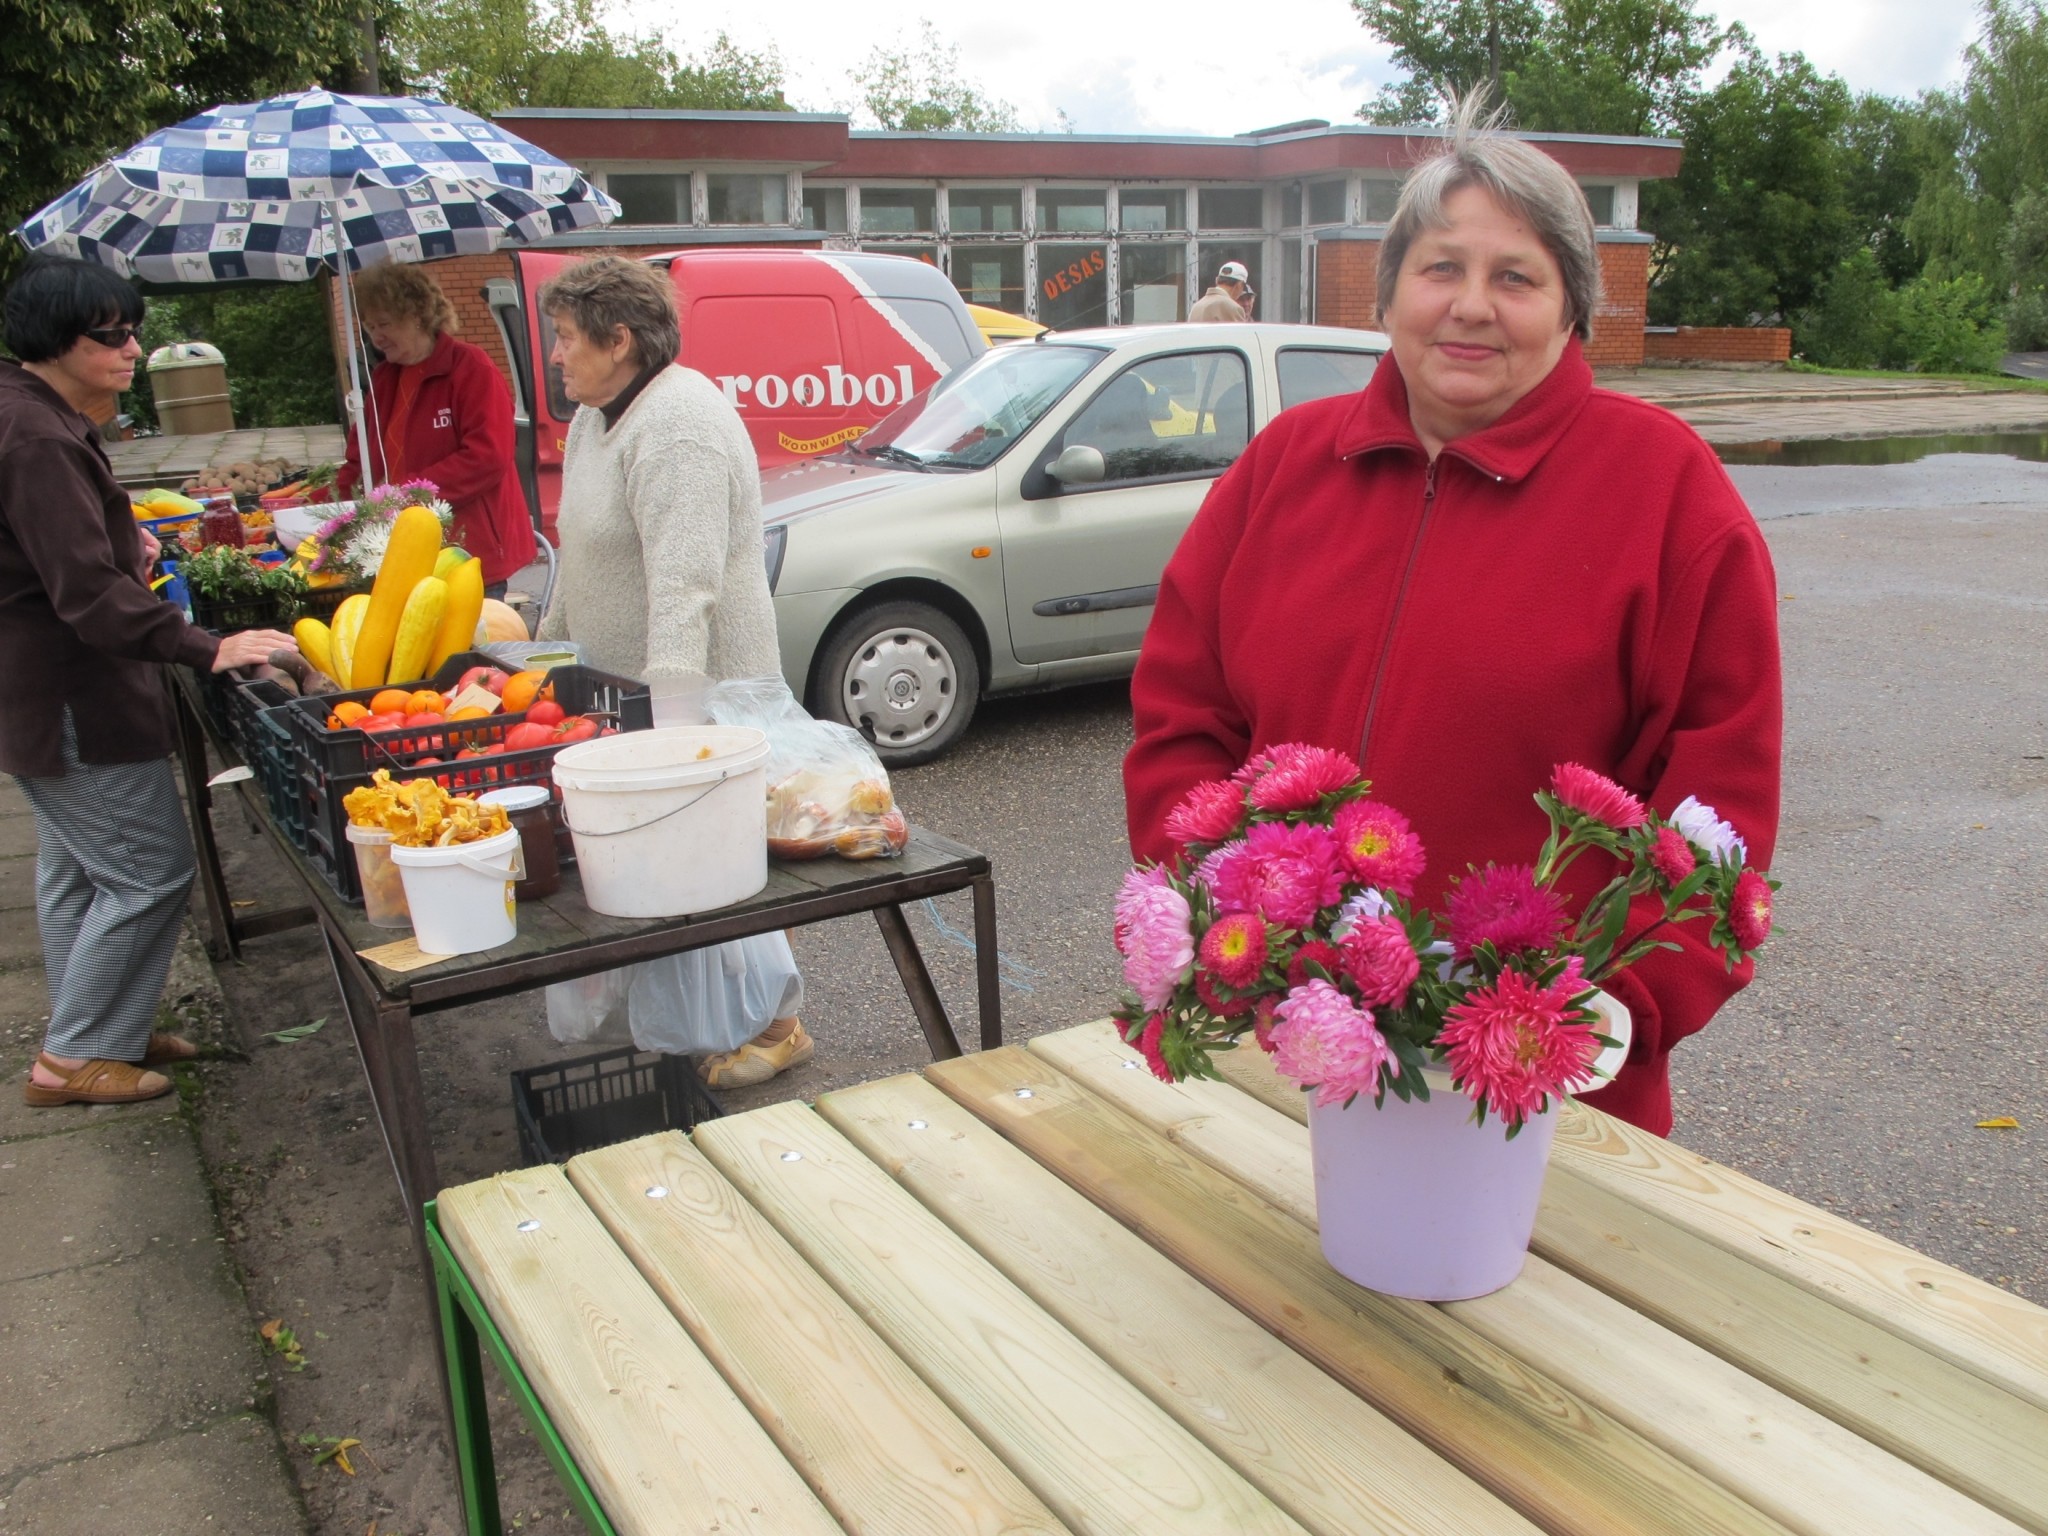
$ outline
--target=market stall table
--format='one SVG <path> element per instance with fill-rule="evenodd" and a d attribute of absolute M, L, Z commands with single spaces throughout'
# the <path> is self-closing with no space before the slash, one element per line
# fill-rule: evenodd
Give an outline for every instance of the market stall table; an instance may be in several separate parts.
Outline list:
<path fill-rule="evenodd" d="M 458 1402 L 458 1457 L 472 1536 L 500 1531 L 481 1360 L 491 1353 L 593 1531 L 951 1536 L 955 1533 L 1510 1533 L 1870 1535 L 2048 1532 L 2048 1311 L 1594 1111 L 1567 1106 L 1526 1271 L 1497 1295 L 1443 1306 L 1384 1298 L 1341 1279 L 1319 1256 L 1303 1100 L 1251 1049 L 1219 1057 L 1230 1082 L 1164 1085 L 1101 1022 L 797 1103 L 786 1103 L 444 1191 L 428 1221 Z"/>

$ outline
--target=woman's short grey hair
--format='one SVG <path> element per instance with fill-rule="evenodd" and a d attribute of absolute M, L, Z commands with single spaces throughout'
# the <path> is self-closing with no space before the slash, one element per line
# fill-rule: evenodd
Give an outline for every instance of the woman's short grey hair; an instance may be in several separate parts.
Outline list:
<path fill-rule="evenodd" d="M 1498 115 L 1483 116 L 1483 93 L 1475 92 L 1453 105 L 1441 150 L 1417 166 L 1406 181 L 1378 253 L 1377 302 L 1382 317 L 1390 312 L 1407 250 L 1421 230 L 1447 227 L 1446 200 L 1459 189 L 1477 186 L 1530 225 L 1561 270 L 1568 323 L 1582 341 L 1590 340 L 1601 288 L 1594 220 L 1583 192 L 1568 172 L 1541 149 L 1498 130 Z"/>
<path fill-rule="evenodd" d="M 667 273 L 645 263 L 613 255 L 599 255 L 577 262 L 541 286 L 536 300 L 549 317 L 567 315 L 577 330 L 598 343 L 609 340 L 618 326 L 624 326 L 632 340 L 634 359 L 643 370 L 674 361 L 680 349 L 680 330 L 672 284 Z"/>

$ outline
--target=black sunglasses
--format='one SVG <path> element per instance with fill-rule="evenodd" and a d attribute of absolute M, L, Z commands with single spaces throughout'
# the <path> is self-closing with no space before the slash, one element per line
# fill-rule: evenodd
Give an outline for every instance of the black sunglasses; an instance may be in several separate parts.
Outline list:
<path fill-rule="evenodd" d="M 87 329 L 81 334 L 104 347 L 116 350 L 123 348 L 131 340 L 140 338 L 141 326 L 123 325 L 110 327 Z"/>

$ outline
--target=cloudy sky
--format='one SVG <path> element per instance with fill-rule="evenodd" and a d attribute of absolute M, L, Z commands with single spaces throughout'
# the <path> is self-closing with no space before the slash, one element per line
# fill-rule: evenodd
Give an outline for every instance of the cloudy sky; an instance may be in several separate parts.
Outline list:
<path fill-rule="evenodd" d="M 1359 27 L 1346 0 L 1106 0 L 1097 4 L 943 7 L 930 0 L 769 0 L 696 0 L 681 21 L 672 0 L 623 0 L 614 15 L 631 25 L 667 31 L 671 42 L 686 52 L 700 47 L 721 28 L 748 49 L 778 48 L 785 60 L 793 102 L 817 111 L 851 106 L 849 72 L 876 44 L 911 45 L 924 17 L 960 47 L 963 70 L 984 92 L 1015 104 L 1026 127 L 1052 127 L 1062 109 L 1080 132 L 1228 134 L 1306 117 L 1346 120 L 1393 74 L 1384 49 Z M 1961 52 L 1975 31 L 1975 6 L 1957 0 L 1703 0 L 1702 9 L 1745 24 L 1768 52 L 1801 51 L 1857 88 L 1906 95 L 1959 80 Z"/>

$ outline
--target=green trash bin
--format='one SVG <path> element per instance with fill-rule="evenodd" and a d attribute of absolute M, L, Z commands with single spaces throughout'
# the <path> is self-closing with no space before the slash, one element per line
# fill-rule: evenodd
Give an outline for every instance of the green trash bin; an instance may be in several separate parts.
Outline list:
<path fill-rule="evenodd" d="M 218 348 L 203 342 L 183 342 L 159 348 L 151 354 L 146 365 L 153 392 L 160 430 L 168 436 L 232 431 L 235 427 L 228 391 L 225 358 Z"/>

